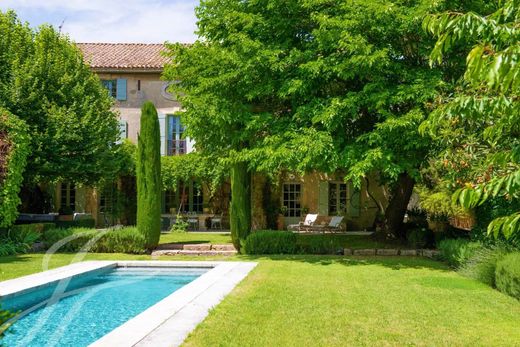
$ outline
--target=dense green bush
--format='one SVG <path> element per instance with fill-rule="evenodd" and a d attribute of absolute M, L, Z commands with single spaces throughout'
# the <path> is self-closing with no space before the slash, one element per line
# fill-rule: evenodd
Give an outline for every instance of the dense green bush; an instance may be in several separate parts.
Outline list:
<path fill-rule="evenodd" d="M 507 255 L 497 263 L 496 270 L 496 287 L 502 292 L 507 294 L 520 300 L 520 252 L 514 252 Z"/>
<path fill-rule="evenodd" d="M 328 235 L 307 235 L 301 236 L 297 235 L 297 245 L 296 252 L 303 254 L 337 254 L 343 251 L 343 245 L 341 241 Z"/>
<path fill-rule="evenodd" d="M 407 236 L 407 242 L 409 247 L 416 248 L 425 248 L 431 246 L 435 243 L 434 239 L 434 235 L 432 231 L 425 227 L 420 228 L 415 228 L 408 231 Z"/>
<path fill-rule="evenodd" d="M 30 138 L 28 129 L 26 123 L 6 110 L 0 107 L 0 144 L 7 153 L 2 153 L 0 157 L 0 170 L 3 174 L 0 177 L 0 227 L 8 227 L 15 221 L 18 215 L 18 206 L 20 203 L 19 191 L 23 181 L 23 173 L 25 169 L 27 156 L 31 153 L 29 146 Z"/>
<path fill-rule="evenodd" d="M 477 249 L 482 248 L 482 244 L 478 242 L 472 242 L 466 239 L 446 239 L 439 242 L 438 247 L 442 259 L 446 261 L 450 266 L 454 267 L 458 267 L 465 263 L 475 252 Z"/>
<path fill-rule="evenodd" d="M 504 246 L 498 245 L 494 245 L 475 249 L 473 254 L 460 268 L 460 273 L 467 277 L 473 278 L 490 286 L 494 287 L 495 285 L 496 269 L 497 263 L 507 255 L 508 251 Z"/>
<path fill-rule="evenodd" d="M 471 231 L 472 239 L 479 240 L 486 243 L 492 242 L 495 240 L 487 235 L 487 229 L 490 222 L 497 218 L 502 216 L 511 215 L 520 210 L 520 199 L 514 199 L 510 200 L 499 198 L 491 199 L 476 207 L 477 223 Z M 520 240 L 511 238 L 507 240 L 502 236 L 499 236 L 499 239 L 513 246 L 520 248 Z"/>
<path fill-rule="evenodd" d="M 84 219 L 69 221 L 55 221 L 54 224 L 55 222 L 57 228 L 95 228 L 95 220 L 92 218 L 88 218 Z"/>
<path fill-rule="evenodd" d="M 51 246 L 64 239 L 70 237 L 70 240 L 62 245 L 58 250 L 74 252 L 78 251 L 91 240 L 100 235 L 99 239 L 93 242 L 89 250 L 90 252 L 105 253 L 129 253 L 138 254 L 145 253 L 145 238 L 134 226 L 120 229 L 111 229 L 107 231 L 100 231 L 92 229 L 84 228 L 54 229 L 46 231 L 43 236 L 43 241 L 46 248 L 50 248 Z"/>
<path fill-rule="evenodd" d="M 0 236 L 0 256 L 15 255 L 15 254 L 26 253 L 31 250 L 34 243 L 39 240 L 41 235 L 38 231 L 30 227 L 26 227 L 13 230 L 12 228 L 4 233 Z"/>
<path fill-rule="evenodd" d="M 246 239 L 243 246 L 245 253 L 250 254 L 295 254 L 297 249 L 296 240 L 296 236 L 294 233 L 287 231 L 280 231 L 266 230 L 264 231 L 256 231 L 251 233 Z"/>
<path fill-rule="evenodd" d="M 10 231 L 11 234 L 21 233 L 25 232 L 29 230 L 34 232 L 38 234 L 43 234 L 43 232 L 47 230 L 54 229 L 57 227 L 55 223 L 32 223 L 30 224 L 23 224 L 15 225 L 11 226 Z"/>

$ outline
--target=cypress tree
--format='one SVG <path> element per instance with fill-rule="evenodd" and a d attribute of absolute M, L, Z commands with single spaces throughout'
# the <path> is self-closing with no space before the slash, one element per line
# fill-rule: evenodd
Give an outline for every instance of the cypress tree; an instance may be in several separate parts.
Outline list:
<path fill-rule="evenodd" d="M 230 224 L 232 240 L 234 245 L 237 250 L 240 250 L 241 245 L 249 234 L 251 229 L 251 175 L 246 162 L 241 162 L 233 165 L 231 169 L 231 193 L 232 197 L 230 207 Z"/>
<path fill-rule="evenodd" d="M 155 248 L 159 242 L 161 222 L 161 193 L 160 134 L 160 128 L 156 109 L 152 102 L 148 101 L 143 104 L 141 111 L 140 126 L 140 132 L 138 138 L 137 162 L 136 167 L 137 189 L 137 229 L 146 237 L 146 248 L 151 249 Z"/>

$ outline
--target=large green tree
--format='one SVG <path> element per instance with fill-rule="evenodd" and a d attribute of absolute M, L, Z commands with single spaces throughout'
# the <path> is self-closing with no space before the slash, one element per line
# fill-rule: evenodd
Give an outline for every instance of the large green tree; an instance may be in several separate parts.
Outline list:
<path fill-rule="evenodd" d="M 140 122 L 140 132 L 138 136 L 137 158 L 136 167 L 137 191 L 137 229 L 146 237 L 146 248 L 151 249 L 155 248 L 159 242 L 161 225 L 161 193 L 162 189 L 161 174 L 160 133 L 159 121 L 155 106 L 148 101 L 143 104 Z"/>
<path fill-rule="evenodd" d="M 434 146 L 429 136 L 418 133 L 418 125 L 426 118 L 438 93 L 451 88 L 446 76 L 448 68 L 431 70 L 428 64 L 428 56 L 434 42 L 421 28 L 422 20 L 427 13 L 458 6 L 457 2 L 418 0 L 403 1 L 377 0 L 334 1 L 330 0 L 253 1 L 205 0 L 197 9 L 199 33 L 201 40 L 190 46 L 175 45 L 170 47 L 173 62 L 165 70 L 166 79 L 182 81 L 172 87 L 179 95 L 185 109 L 183 117 L 189 134 L 205 152 L 226 157 L 240 169 L 274 172 L 286 169 L 300 171 L 319 170 L 329 172 L 341 170 L 357 185 L 369 175 L 377 173 L 382 184 L 388 184 L 391 189 L 389 206 L 385 211 L 387 230 L 397 236 L 403 236 L 401 225 L 413 186 L 420 177 L 420 170 Z M 456 63 L 448 70 L 458 71 Z M 247 191 L 243 185 L 238 193 Z"/>
<path fill-rule="evenodd" d="M 493 198 L 509 201 L 520 199 L 520 10 L 520 0 L 504 0 L 506 1 L 490 2 L 486 11 L 474 12 L 448 12 L 428 17 L 424 22 L 424 27 L 438 39 L 431 56 L 433 64 L 442 64 L 451 59 L 445 56 L 462 42 L 474 45 L 467 56 L 466 71 L 457 91 L 452 97 L 446 99 L 423 127 L 439 138 L 446 147 L 445 154 L 446 167 L 451 170 L 454 186 L 460 188 L 454 196 L 455 200 L 467 207 L 475 207 Z M 488 232 L 497 236 L 501 234 L 508 238 L 520 239 L 520 210 L 507 215 L 500 216 L 489 224 Z"/>
<path fill-rule="evenodd" d="M 54 181 L 61 180 L 89 184 L 97 183 L 101 178 L 115 175 L 118 168 L 116 158 L 118 130 L 117 116 L 111 109 L 113 102 L 97 77 L 83 60 L 82 54 L 72 41 L 49 26 L 43 26 L 34 31 L 20 21 L 13 11 L 0 14 L 0 105 L 24 121 L 28 125 L 31 136 L 31 152 L 29 156 L 25 178 L 27 182 Z"/>

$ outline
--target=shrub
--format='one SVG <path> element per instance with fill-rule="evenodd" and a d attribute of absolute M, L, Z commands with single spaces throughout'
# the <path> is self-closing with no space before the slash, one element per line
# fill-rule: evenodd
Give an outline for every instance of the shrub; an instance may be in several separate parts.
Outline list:
<path fill-rule="evenodd" d="M 81 228 L 57 229 L 49 230 L 44 233 L 43 239 L 45 247 L 49 248 L 59 241 L 68 237 L 75 236 L 72 239 L 60 247 L 58 250 L 74 252 L 78 251 L 92 239 L 102 233 L 101 237 L 91 245 L 90 252 L 105 253 L 126 253 L 141 254 L 145 252 L 145 238 L 134 226 L 120 229 L 111 229 L 107 231 L 98 231 L 93 229 Z"/>
<path fill-rule="evenodd" d="M 32 231 L 40 235 L 44 233 L 44 231 L 45 231 L 57 228 L 55 223 L 30 223 L 32 224 L 27 224 L 13 225 L 10 229 L 10 233 L 12 234 L 23 233 L 28 231 Z"/>
<path fill-rule="evenodd" d="M 466 239 L 446 239 L 439 242 L 438 247 L 442 259 L 446 261 L 450 266 L 454 267 L 458 267 L 465 263 L 475 252 L 478 249 L 482 247 L 481 243 L 477 242 L 472 242 Z"/>
<path fill-rule="evenodd" d="M 278 231 L 267 230 L 263 231 L 256 231 L 250 234 L 246 239 L 243 246 L 245 253 L 250 254 L 293 254 L 297 251 L 296 242 L 296 236 L 294 233 L 287 231 Z"/>
<path fill-rule="evenodd" d="M 304 254 L 337 254 L 343 251 L 343 245 L 338 239 L 334 238 L 329 235 L 306 235 L 304 236 L 297 236 L 297 247 L 296 252 Z"/>
<path fill-rule="evenodd" d="M 95 220 L 92 218 L 84 218 L 86 219 L 82 219 L 70 221 L 55 221 L 54 225 L 55 224 L 57 228 L 95 228 Z"/>
<path fill-rule="evenodd" d="M 515 252 L 509 254 L 505 256 L 497 263 L 496 270 L 496 286 L 500 291 L 520 300 L 520 252 Z"/>
<path fill-rule="evenodd" d="M 178 233 L 183 233 L 187 232 L 187 227 L 188 229 L 189 223 L 179 214 L 177 214 L 175 221 L 170 230 L 171 232 Z"/>
<path fill-rule="evenodd" d="M 32 228 L 26 227 L 14 231 L 11 229 L 0 238 L 0 256 L 14 255 L 22 253 L 26 253 L 31 250 L 33 245 L 40 237 L 40 233 L 36 231 Z"/>
<path fill-rule="evenodd" d="M 431 246 L 434 242 L 434 235 L 432 231 L 424 227 L 412 229 L 408 232 L 407 237 L 407 242 L 410 247 L 415 248 L 426 248 L 427 246 Z"/>
<path fill-rule="evenodd" d="M 496 245 L 494 246 L 486 247 L 482 247 L 475 250 L 473 255 L 461 266 L 460 271 L 461 274 L 468 277 L 473 278 L 488 285 L 494 287 L 495 285 L 496 269 L 497 263 L 509 252 L 504 246 Z"/>

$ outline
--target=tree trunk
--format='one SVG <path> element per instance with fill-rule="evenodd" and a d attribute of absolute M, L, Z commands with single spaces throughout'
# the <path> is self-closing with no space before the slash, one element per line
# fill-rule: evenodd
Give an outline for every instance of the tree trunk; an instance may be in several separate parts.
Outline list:
<path fill-rule="evenodd" d="M 241 162 L 233 165 L 231 171 L 231 193 L 230 216 L 230 224 L 232 240 L 235 247 L 239 252 L 241 245 L 249 234 L 251 229 L 251 174 L 245 162 Z"/>
<path fill-rule="evenodd" d="M 388 233 L 398 238 L 404 239 L 406 237 L 404 228 L 403 227 L 403 221 L 410 198 L 412 194 L 415 183 L 414 179 L 408 175 L 405 171 L 404 173 L 400 174 L 395 187 L 392 192 L 388 207 L 386 208 L 385 215 L 385 228 Z"/>

